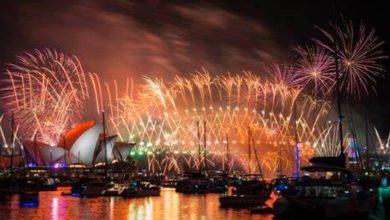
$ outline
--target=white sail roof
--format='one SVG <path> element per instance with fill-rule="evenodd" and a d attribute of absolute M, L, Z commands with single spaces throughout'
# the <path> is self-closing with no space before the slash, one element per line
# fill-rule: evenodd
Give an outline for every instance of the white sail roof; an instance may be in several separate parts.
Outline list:
<path fill-rule="evenodd" d="M 79 157 L 80 162 L 85 164 L 90 166 L 93 162 L 95 149 L 96 148 L 99 136 L 103 131 L 103 125 L 99 124 L 92 127 L 87 130 L 75 141 L 70 150 L 70 152 L 78 158 Z"/>
<path fill-rule="evenodd" d="M 106 145 L 107 161 L 109 163 L 111 163 L 113 159 L 113 150 L 115 142 L 117 138 L 116 134 L 115 136 L 108 137 L 106 141 Z M 104 153 L 105 153 L 105 149 L 102 147 L 100 152 L 99 153 L 96 158 L 95 163 L 104 162 L 105 162 L 105 158 Z M 103 145 L 103 141 L 101 144 Z"/>

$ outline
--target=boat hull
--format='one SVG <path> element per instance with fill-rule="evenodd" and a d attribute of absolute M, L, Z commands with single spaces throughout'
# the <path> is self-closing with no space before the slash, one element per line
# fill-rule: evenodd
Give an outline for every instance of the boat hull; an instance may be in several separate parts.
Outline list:
<path fill-rule="evenodd" d="M 158 196 L 160 196 L 160 190 L 158 189 L 159 190 L 155 189 L 157 190 L 143 190 L 139 191 L 129 190 L 124 190 L 121 195 L 122 196 L 126 198 L 141 197 Z"/>
<path fill-rule="evenodd" d="M 315 198 L 306 198 L 292 197 L 288 198 L 280 198 L 276 200 L 273 206 L 273 214 L 278 217 L 287 216 L 301 217 L 316 216 L 322 216 L 325 218 L 333 218 L 346 217 L 363 216 L 368 214 L 370 210 L 374 208 L 375 203 L 374 198 L 360 199 L 354 199 L 342 197 L 336 198 L 321 199 Z"/>
<path fill-rule="evenodd" d="M 224 196 L 219 198 L 219 199 L 221 206 L 228 207 L 252 207 L 264 205 L 267 200 L 269 198 L 264 196 L 248 195 L 234 195 L 232 196 Z"/>

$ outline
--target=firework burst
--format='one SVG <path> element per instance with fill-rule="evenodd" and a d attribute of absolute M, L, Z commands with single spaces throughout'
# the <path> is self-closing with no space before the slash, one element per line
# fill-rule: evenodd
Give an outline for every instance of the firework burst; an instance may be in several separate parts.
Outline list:
<path fill-rule="evenodd" d="M 296 81 L 295 79 L 296 84 L 302 86 L 306 91 L 310 93 L 314 93 L 314 97 L 326 97 L 333 88 L 335 84 L 335 75 L 334 60 L 330 53 L 324 48 L 316 45 L 311 45 L 304 47 L 298 47 L 295 49 L 298 55 L 297 57 L 297 61 L 295 65 Z"/>
<path fill-rule="evenodd" d="M 7 85 L 2 89 L 3 93 L 1 99 L 5 100 L 6 104 L 5 106 L 8 113 L 14 112 L 17 123 L 20 125 L 21 133 L 25 135 L 23 138 L 32 138 L 36 133 L 40 141 L 53 145 L 57 143 L 62 133 L 72 125 L 80 120 L 82 115 L 84 100 L 88 95 L 86 80 L 84 72 L 78 59 L 74 56 L 69 56 L 54 50 L 44 49 L 46 50 L 36 50 L 32 53 L 26 53 L 22 56 L 17 57 L 17 63 L 11 64 L 7 70 L 8 79 L 2 82 Z"/>
<path fill-rule="evenodd" d="M 231 74 L 215 77 L 202 70 L 186 78 L 176 76 L 173 81 L 164 81 L 160 79 L 144 78 L 144 83 L 140 86 L 140 90 L 134 94 L 124 94 L 118 95 L 119 99 L 114 98 L 113 92 L 109 91 L 103 92 L 103 96 L 112 101 L 112 110 L 109 121 L 113 129 L 123 141 L 138 142 L 138 151 L 147 157 L 148 167 L 151 171 L 160 170 L 164 173 L 168 170 L 182 171 L 183 166 L 196 169 L 205 161 L 203 157 L 199 158 L 197 147 L 206 145 L 208 154 L 207 161 L 209 167 L 217 167 L 222 165 L 219 161 L 226 161 L 226 135 L 228 136 L 231 156 L 228 167 L 248 167 L 247 151 L 248 139 L 248 127 L 250 127 L 253 137 L 252 147 L 255 147 L 261 161 L 268 175 L 273 175 L 275 171 L 274 167 L 265 155 L 273 155 L 281 149 L 285 152 L 280 161 L 287 171 L 291 171 L 293 154 L 295 123 L 300 140 L 305 151 L 304 161 L 316 151 L 312 145 L 317 142 L 324 142 L 327 138 L 317 139 L 319 133 L 328 128 L 322 126 L 324 118 L 328 113 L 329 105 L 324 102 L 315 100 L 301 93 L 301 90 L 292 88 L 281 82 L 275 83 L 248 72 L 241 74 Z M 294 102 L 297 103 L 298 113 L 295 121 L 292 120 Z M 255 171 L 255 158 L 252 151 L 252 158 L 250 162 L 251 172 Z M 200 137 L 197 132 L 197 123 L 200 124 Z M 207 134 L 202 133 L 206 126 Z M 108 85 L 107 90 L 114 90 Z"/>
<path fill-rule="evenodd" d="M 383 69 L 379 62 L 379 61 L 388 57 L 383 55 L 382 47 L 384 43 L 376 35 L 374 29 L 369 30 L 362 24 L 356 26 L 350 21 L 348 21 L 343 18 L 339 24 L 330 23 L 331 31 L 322 28 L 318 28 L 325 36 L 329 43 L 316 39 L 315 42 L 319 45 L 325 48 L 334 55 L 336 53 L 335 49 L 337 46 L 337 53 L 339 61 L 339 69 L 341 72 L 342 82 L 342 86 L 346 88 L 345 91 L 351 96 L 360 98 L 363 95 L 369 94 L 369 92 L 375 89 L 376 78 L 382 76 Z"/>

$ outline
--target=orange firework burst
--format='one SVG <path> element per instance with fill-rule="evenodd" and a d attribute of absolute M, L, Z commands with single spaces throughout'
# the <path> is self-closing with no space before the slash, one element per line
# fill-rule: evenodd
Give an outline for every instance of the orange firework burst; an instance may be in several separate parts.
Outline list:
<path fill-rule="evenodd" d="M 21 134 L 28 135 L 23 138 L 31 138 L 37 133 L 40 141 L 53 145 L 56 144 L 62 133 L 72 125 L 81 119 L 84 101 L 83 100 L 88 97 L 88 93 L 85 75 L 81 65 L 77 57 L 58 52 L 55 50 L 43 49 L 45 50 L 36 50 L 32 53 L 27 53 L 17 57 L 17 62 L 10 65 L 6 72 L 10 77 L 2 82 L 8 85 L 2 89 L 3 93 L 1 99 L 6 100 L 5 106 L 8 113 L 14 112 L 17 122 L 20 126 Z"/>

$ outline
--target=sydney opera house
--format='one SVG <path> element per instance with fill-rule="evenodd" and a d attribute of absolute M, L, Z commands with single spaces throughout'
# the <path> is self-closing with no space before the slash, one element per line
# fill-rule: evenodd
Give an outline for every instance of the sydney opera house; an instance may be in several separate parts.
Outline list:
<path fill-rule="evenodd" d="M 129 154 L 132 148 L 135 144 L 131 143 L 117 142 L 117 135 L 111 136 L 106 136 L 104 141 L 103 124 L 96 124 L 92 121 L 87 121 L 75 126 L 68 131 L 57 146 L 50 146 L 44 143 L 32 141 L 27 141 L 23 142 L 25 163 L 41 166 L 55 166 L 59 167 L 68 164 L 81 164 L 89 166 L 107 162 L 108 164 L 117 161 L 125 161 Z"/>

